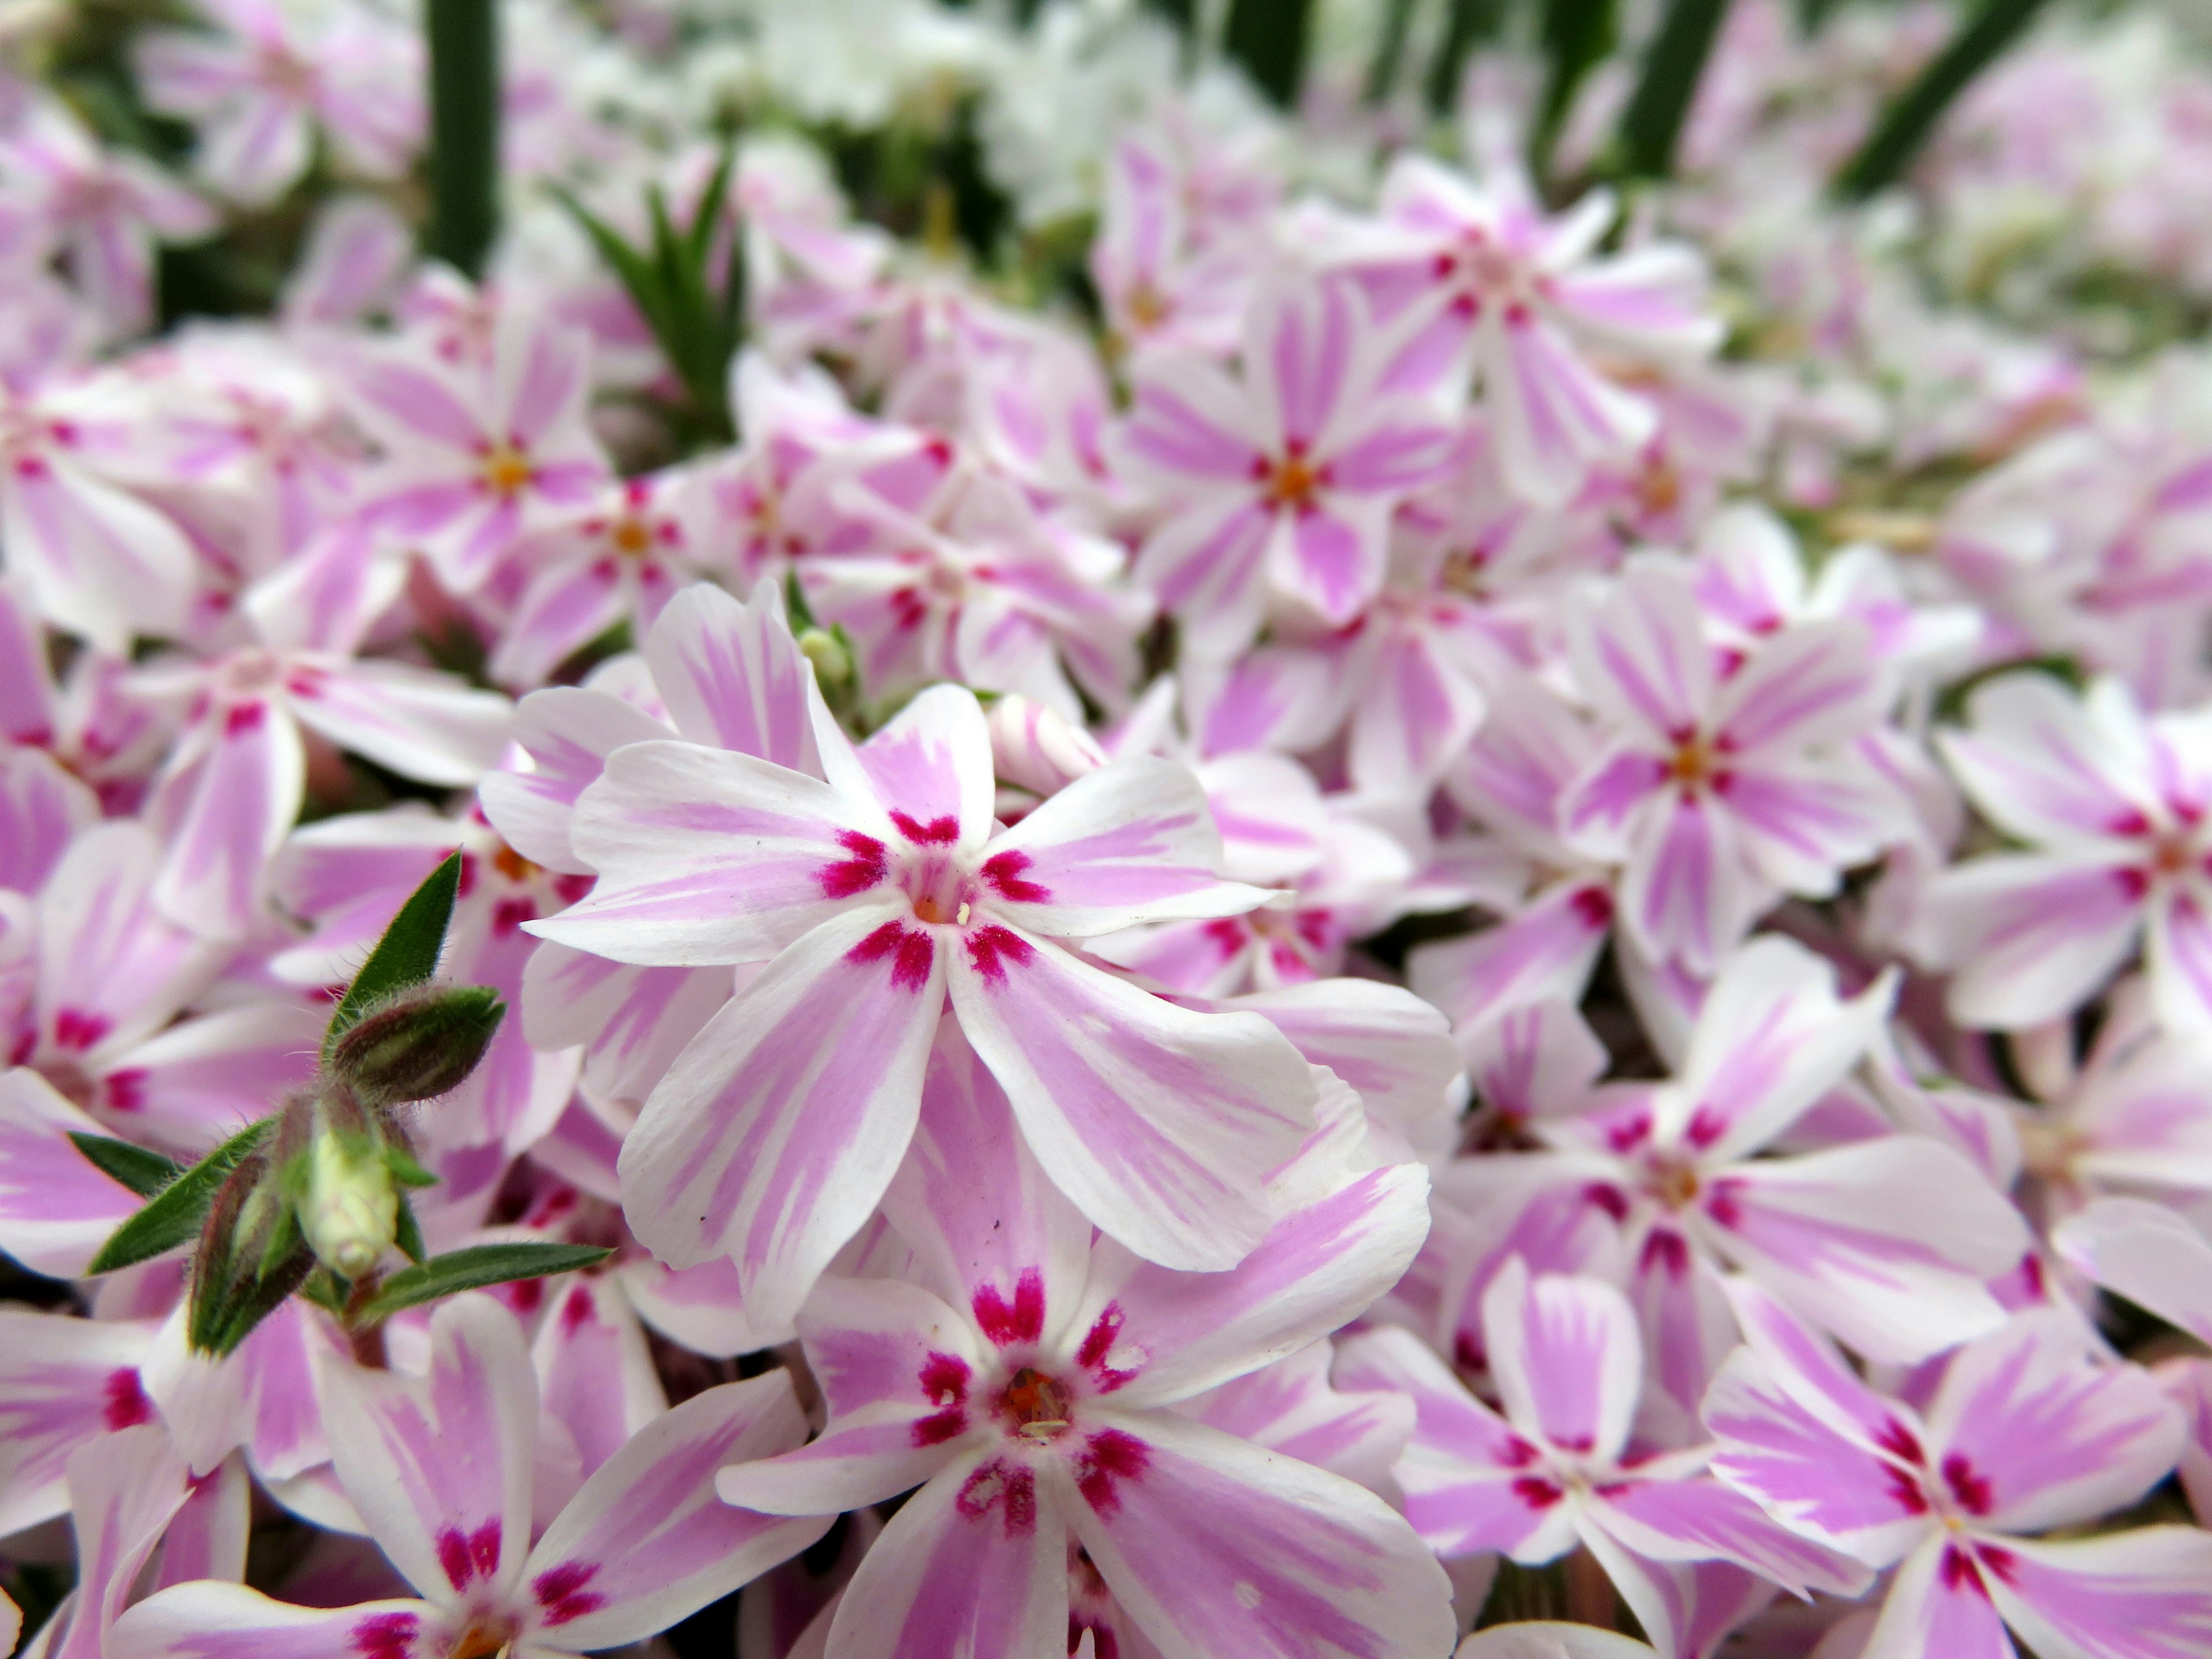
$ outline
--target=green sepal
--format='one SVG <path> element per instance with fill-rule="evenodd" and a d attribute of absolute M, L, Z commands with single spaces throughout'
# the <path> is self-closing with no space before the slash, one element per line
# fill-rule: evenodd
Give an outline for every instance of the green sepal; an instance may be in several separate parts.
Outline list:
<path fill-rule="evenodd" d="M 482 1244 L 452 1251 L 390 1275 L 358 1316 L 366 1321 L 380 1320 L 404 1309 L 463 1291 L 517 1280 L 581 1270 L 605 1261 L 613 1252 L 603 1248 L 550 1243 L 517 1242 Z"/>
<path fill-rule="evenodd" d="M 313 1304 L 333 1314 L 343 1314 L 347 1304 L 349 1293 L 344 1283 L 325 1268 L 310 1274 L 299 1287 L 299 1294 Z"/>
<path fill-rule="evenodd" d="M 142 1197 L 152 1198 L 174 1182 L 183 1172 L 183 1166 L 155 1152 L 125 1140 L 79 1132 L 69 1132 L 69 1138 L 86 1158 L 107 1175 Z"/>
<path fill-rule="evenodd" d="M 439 1177 L 427 1170 L 405 1150 L 398 1146 L 387 1145 L 385 1154 L 387 1165 L 396 1183 L 404 1188 L 422 1188 L 438 1184 Z"/>
<path fill-rule="evenodd" d="M 279 1271 L 289 1254 L 304 1243 L 295 1206 L 289 1202 L 275 1206 L 275 1212 L 255 1274 L 257 1281 L 266 1281 L 273 1273 Z"/>
<path fill-rule="evenodd" d="M 426 1262 L 426 1249 L 417 1219 L 404 1189 L 398 1194 L 397 1224 L 394 1242 L 398 1249 L 413 1263 L 421 1266 Z"/>
<path fill-rule="evenodd" d="M 219 1358 L 234 1352 L 252 1331 L 305 1283 L 317 1265 L 313 1255 L 295 1237 L 295 1248 L 265 1273 L 228 1286 L 224 1296 L 196 1298 L 190 1322 L 191 1346 Z"/>
<path fill-rule="evenodd" d="M 366 1104 L 379 1105 L 430 1099 L 458 1086 L 477 1066 L 501 1024 L 506 1007 L 490 986 L 420 986 L 399 988 L 379 1005 L 364 1008 L 325 1053 L 326 1068 Z"/>
<path fill-rule="evenodd" d="M 459 888 L 462 856 L 457 850 L 439 865 L 400 908 L 334 1011 L 321 1049 L 327 1062 L 339 1039 L 369 1007 L 399 991 L 430 980 L 434 975 Z"/>
<path fill-rule="evenodd" d="M 90 1275 L 103 1274 L 153 1259 L 191 1241 L 199 1230 L 219 1188 L 238 1165 L 257 1149 L 276 1120 L 265 1119 L 248 1127 L 169 1183 L 112 1235 L 86 1269 Z"/>

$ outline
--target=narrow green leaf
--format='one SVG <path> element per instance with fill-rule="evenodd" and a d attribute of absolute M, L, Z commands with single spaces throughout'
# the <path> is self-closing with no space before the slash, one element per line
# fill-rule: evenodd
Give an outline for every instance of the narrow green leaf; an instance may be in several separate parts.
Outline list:
<path fill-rule="evenodd" d="M 95 1276 L 150 1260 L 194 1239 L 221 1185 L 240 1163 L 254 1152 L 276 1120 L 265 1119 L 242 1131 L 168 1184 L 112 1235 L 87 1270 Z"/>
<path fill-rule="evenodd" d="M 395 1146 L 386 1145 L 385 1151 L 386 1163 L 396 1182 L 404 1188 L 421 1188 L 438 1184 L 439 1177 L 427 1170 L 407 1152 Z"/>
<path fill-rule="evenodd" d="M 439 865 L 401 907 L 335 1010 L 323 1043 L 323 1056 L 327 1061 L 339 1037 L 360 1018 L 364 1010 L 392 993 L 430 980 L 434 975 L 458 891 L 462 857 L 457 850 Z"/>
<path fill-rule="evenodd" d="M 548 187 L 593 243 L 601 258 L 612 268 L 658 338 L 665 336 L 668 301 L 650 264 L 613 229 L 586 207 L 574 193 L 562 185 L 552 185 Z"/>
<path fill-rule="evenodd" d="M 151 1198 L 176 1180 L 183 1172 L 182 1166 L 155 1152 L 120 1139 L 72 1131 L 68 1136 L 89 1162 L 140 1196 Z"/>
<path fill-rule="evenodd" d="M 250 1333 L 304 1284 L 317 1264 L 312 1253 L 301 1244 L 268 1273 L 238 1285 L 212 1313 L 207 1341 L 195 1341 L 195 1345 L 218 1357 L 234 1352 Z"/>
<path fill-rule="evenodd" d="M 312 1303 L 334 1314 L 342 1313 L 348 1299 L 346 1290 L 337 1278 L 325 1269 L 312 1273 L 301 1284 L 298 1293 Z"/>
<path fill-rule="evenodd" d="M 1375 53 L 1370 62 L 1364 89 L 1364 100 L 1371 106 L 1383 102 L 1396 86 L 1404 58 L 1406 44 L 1416 0 L 1386 0 Z"/>
<path fill-rule="evenodd" d="M 1984 0 L 1983 5 L 1915 82 L 1889 106 L 1861 149 L 1836 176 L 1833 188 L 1844 199 L 1863 200 L 1899 179 L 1959 94 L 2023 33 L 2045 0 Z"/>
<path fill-rule="evenodd" d="M 787 571 L 786 581 L 786 599 L 789 626 L 794 635 L 818 626 L 805 597 L 795 569 Z"/>
<path fill-rule="evenodd" d="M 1621 120 L 1620 131 L 1620 155 L 1624 171 L 1635 177 L 1662 178 L 1671 171 L 1677 139 L 1728 9 L 1729 0 L 1670 0 L 1666 15 L 1646 53 L 1640 80 Z"/>
<path fill-rule="evenodd" d="M 1543 0 L 1540 32 L 1548 68 L 1544 94 L 1532 148 L 1537 173 L 1547 173 L 1552 149 L 1586 74 L 1613 51 L 1618 31 L 1618 0 Z"/>
<path fill-rule="evenodd" d="M 398 1194 L 397 1229 L 395 1242 L 403 1254 L 412 1262 L 419 1266 L 426 1261 L 426 1249 L 418 1222 L 404 1190 Z"/>
<path fill-rule="evenodd" d="M 496 234 L 501 96 L 499 9 L 495 0 L 425 0 L 424 23 L 428 46 L 430 116 L 429 186 L 433 203 L 428 241 L 430 251 L 472 277 L 478 275 Z"/>
<path fill-rule="evenodd" d="M 1232 0 L 1221 40 L 1224 54 L 1240 63 L 1253 82 L 1278 106 L 1287 108 L 1295 104 L 1305 67 L 1313 0 Z"/>
<path fill-rule="evenodd" d="M 1426 88 L 1427 102 L 1432 115 L 1442 117 L 1450 113 L 1457 96 L 1466 62 L 1478 44 L 1497 39 L 1504 21 L 1505 0 L 1447 0 L 1445 29 L 1431 61 Z"/>
<path fill-rule="evenodd" d="M 462 1291 L 525 1279 L 580 1270 L 605 1260 L 612 1252 L 600 1248 L 550 1243 L 514 1242 L 468 1247 L 434 1257 L 421 1265 L 404 1269 L 386 1279 L 363 1311 L 367 1318 L 383 1318 L 399 1310 Z"/>
<path fill-rule="evenodd" d="M 689 248 L 694 264 L 703 271 L 712 248 L 733 168 L 734 151 L 726 145 L 696 209 L 688 232 Z"/>

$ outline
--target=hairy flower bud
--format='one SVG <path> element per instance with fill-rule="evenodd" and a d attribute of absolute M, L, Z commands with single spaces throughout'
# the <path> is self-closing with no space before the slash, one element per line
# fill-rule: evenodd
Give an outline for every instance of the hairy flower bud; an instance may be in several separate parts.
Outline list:
<path fill-rule="evenodd" d="M 428 1099 L 454 1088 L 472 1073 L 497 1031 L 505 1007 L 491 988 L 422 985 L 405 988 L 366 1013 L 338 1037 L 331 1052 L 329 1072 L 365 1103 L 384 1104 Z"/>
<path fill-rule="evenodd" d="M 844 684 L 854 672 L 851 653 L 835 634 L 818 627 L 806 629 L 799 635 L 796 642 L 800 652 L 814 667 L 818 682 L 825 692 Z"/>
<path fill-rule="evenodd" d="M 325 1133 L 317 1136 L 309 1152 L 305 1194 L 298 1208 L 301 1230 L 317 1258 L 328 1268 L 352 1280 L 371 1271 L 397 1239 L 398 1193 L 380 1149 L 362 1139 Z"/>

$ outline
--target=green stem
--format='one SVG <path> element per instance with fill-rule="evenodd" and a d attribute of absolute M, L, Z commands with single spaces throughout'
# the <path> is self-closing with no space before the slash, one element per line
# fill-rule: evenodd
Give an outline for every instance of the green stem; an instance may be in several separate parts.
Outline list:
<path fill-rule="evenodd" d="M 1641 78 L 1621 121 L 1620 137 L 1623 169 L 1632 176 L 1661 178 L 1671 172 L 1676 142 L 1728 9 L 1729 0 L 1673 0 L 1647 52 Z"/>
<path fill-rule="evenodd" d="M 1959 94 L 2025 30 L 2044 0 L 1985 0 L 1980 9 L 1909 88 L 1889 106 L 1865 143 L 1834 179 L 1834 190 L 1846 199 L 1864 200 L 1899 179 Z"/>
<path fill-rule="evenodd" d="M 1375 56 L 1371 61 L 1364 88 L 1365 101 L 1371 106 L 1382 103 L 1394 88 L 1399 77 L 1415 0 L 1388 0 Z"/>
<path fill-rule="evenodd" d="M 1498 37 L 1504 21 L 1504 0 L 1448 0 L 1444 33 L 1431 61 L 1426 88 L 1427 103 L 1432 114 L 1440 118 L 1451 113 L 1467 60 L 1478 45 Z"/>
<path fill-rule="evenodd" d="M 497 231 L 500 88 L 497 0 L 425 0 L 428 52 L 431 127 L 429 252 L 472 277 L 479 276 Z"/>

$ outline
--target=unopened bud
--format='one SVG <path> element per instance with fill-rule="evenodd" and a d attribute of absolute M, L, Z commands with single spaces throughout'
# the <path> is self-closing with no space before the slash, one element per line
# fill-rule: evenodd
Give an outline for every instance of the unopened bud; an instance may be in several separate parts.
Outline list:
<path fill-rule="evenodd" d="M 426 985 L 409 988 L 368 1012 L 341 1035 L 331 1051 L 329 1071 L 363 1101 L 380 1104 L 428 1099 L 456 1087 L 475 1069 L 495 1034 L 505 1010 L 495 991 L 489 988 Z"/>
<path fill-rule="evenodd" d="M 1077 779 L 1106 764 L 1108 757 L 1091 735 L 1056 711 L 1017 694 L 1006 694 L 994 701 L 988 717 L 995 771 L 1000 780 L 1048 797 Z"/>
<path fill-rule="evenodd" d="M 301 1230 L 315 1255 L 325 1267 L 349 1279 L 358 1279 L 370 1272 L 397 1240 L 398 1194 L 380 1150 L 367 1140 L 328 1133 L 318 1135 L 310 1151 L 306 1193 L 298 1210 Z"/>
<path fill-rule="evenodd" d="M 843 685 L 853 676 L 854 665 L 850 653 L 834 634 L 817 626 L 802 630 L 796 641 L 799 651 L 814 667 L 818 684 L 826 690 Z"/>

